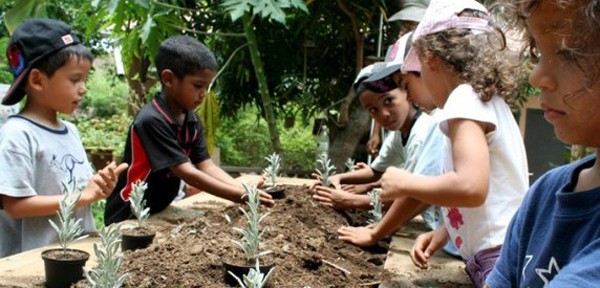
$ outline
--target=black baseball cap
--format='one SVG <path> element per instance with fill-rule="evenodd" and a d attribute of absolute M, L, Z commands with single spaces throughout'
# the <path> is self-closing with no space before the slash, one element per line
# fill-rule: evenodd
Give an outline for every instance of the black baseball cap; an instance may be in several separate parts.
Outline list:
<path fill-rule="evenodd" d="M 35 63 L 49 56 L 66 47 L 81 43 L 77 36 L 73 33 L 72 28 L 64 22 L 51 19 L 30 19 L 25 21 L 19 26 L 18 26 L 11 36 L 6 53 L 10 70 L 14 77 L 13 83 L 2 100 L 2 104 L 7 105 L 12 105 L 18 103 L 25 95 L 25 91 L 22 83 Z"/>

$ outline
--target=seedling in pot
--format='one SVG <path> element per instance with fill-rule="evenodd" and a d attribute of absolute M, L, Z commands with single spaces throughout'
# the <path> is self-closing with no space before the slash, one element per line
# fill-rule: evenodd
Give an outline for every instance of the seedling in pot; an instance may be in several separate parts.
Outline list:
<path fill-rule="evenodd" d="M 246 227 L 242 228 L 234 227 L 234 230 L 242 234 L 242 238 L 239 240 L 231 240 L 234 244 L 241 248 L 248 262 L 270 253 L 272 251 L 260 251 L 261 238 L 265 230 L 261 231 L 260 228 L 260 223 L 269 213 L 261 215 L 259 210 L 260 206 L 260 196 L 259 191 L 256 186 L 250 187 L 244 183 L 243 185 L 248 199 L 247 203 L 248 207 L 247 211 L 240 207 L 239 208 L 246 220 Z"/>
<path fill-rule="evenodd" d="M 376 224 L 380 222 L 382 220 L 383 216 L 382 203 L 379 196 L 380 192 L 380 190 L 379 189 L 375 189 L 367 193 L 370 198 L 370 203 L 373 208 L 369 211 L 369 214 L 371 214 L 371 219 L 369 219 L 368 223 L 372 224 Z"/>
<path fill-rule="evenodd" d="M 63 182 L 62 184 L 65 191 L 64 195 L 59 204 L 59 209 L 57 213 L 59 217 L 59 223 L 58 225 L 50 219 L 49 221 L 52 227 L 57 233 L 58 240 L 64 254 L 66 254 L 68 248 L 73 242 L 87 237 L 89 235 L 83 235 L 83 230 L 81 226 L 82 219 L 74 218 L 74 209 L 81 196 L 81 191 L 74 196 L 76 188 L 76 181 L 70 186 Z"/>
<path fill-rule="evenodd" d="M 274 199 L 280 199 L 285 197 L 285 188 L 277 186 L 277 178 L 279 174 L 281 167 L 281 158 L 279 154 L 274 153 L 269 156 L 264 158 L 269 162 L 269 166 L 263 170 L 263 172 L 266 178 L 265 180 L 266 192 L 270 194 Z"/>
<path fill-rule="evenodd" d="M 147 183 L 138 180 L 138 181 L 132 184 L 132 191 L 130 194 L 130 202 L 131 210 L 137 220 L 137 227 L 141 228 L 146 226 L 146 221 L 150 215 L 149 212 L 149 208 L 145 207 L 146 205 L 146 200 L 143 199 L 144 193 L 147 188 Z"/>
<path fill-rule="evenodd" d="M 126 230 L 122 232 L 123 238 L 121 244 L 122 250 L 134 250 L 148 247 L 152 243 L 155 233 L 148 228 L 146 221 L 150 215 L 149 210 L 146 206 L 146 200 L 142 199 L 147 188 L 147 184 L 143 181 L 138 181 L 132 184 L 132 190 L 129 198 L 131 210 L 137 220 L 134 228 Z"/>
<path fill-rule="evenodd" d="M 63 182 L 64 194 L 59 203 L 59 209 L 57 212 L 59 220 L 58 224 L 49 219 L 50 224 L 57 233 L 57 237 L 61 248 L 57 249 L 50 249 L 42 251 L 42 258 L 44 262 L 46 281 L 46 286 L 51 288 L 56 287 L 67 287 L 83 278 L 83 267 L 89 258 L 89 253 L 81 250 L 68 248 L 74 241 L 88 237 L 85 235 L 82 236 L 83 232 L 81 225 L 82 220 L 75 217 L 74 212 L 76 204 L 81 196 L 81 192 L 75 192 L 76 188 L 76 181 L 73 181 L 72 186 Z"/>
<path fill-rule="evenodd" d="M 241 279 L 233 273 L 229 271 L 227 272 L 237 281 L 241 288 L 260 288 L 264 287 L 267 281 L 274 269 L 270 269 L 270 270 L 266 275 L 260 272 L 260 266 L 259 261 L 257 258 L 255 267 L 249 270 L 248 274 L 243 275 L 243 278 Z"/>
<path fill-rule="evenodd" d="M 121 237 L 119 233 L 119 225 L 104 226 L 99 234 L 100 234 L 101 243 L 104 250 L 101 250 L 98 244 L 94 242 L 94 252 L 96 256 L 98 264 L 96 268 L 89 270 L 84 270 L 86 278 L 92 287 L 105 288 L 117 288 L 122 287 L 127 277 L 127 273 L 119 275 L 118 273 L 123 261 L 123 254 L 117 252 L 121 241 Z"/>
<path fill-rule="evenodd" d="M 249 270 L 253 267 L 246 265 L 258 260 L 258 258 L 271 253 L 271 251 L 260 251 L 261 242 L 261 238 L 266 229 L 261 231 L 260 226 L 260 222 L 270 213 L 260 214 L 259 210 L 260 206 L 260 193 L 256 186 L 249 187 L 248 185 L 243 184 L 246 191 L 245 197 L 248 197 L 247 204 L 247 210 L 240 208 L 247 225 L 243 228 L 234 227 L 233 229 L 242 235 L 241 240 L 230 240 L 243 251 L 245 259 L 244 264 L 240 265 L 226 262 L 224 260 L 225 274 L 225 282 L 229 285 L 236 285 L 236 279 L 232 276 L 236 274 L 238 279 L 242 278 L 242 275 L 249 275 Z M 263 265 L 257 268 L 258 272 L 269 274 L 272 269 L 273 265 Z M 263 287 L 261 286 L 248 286 L 251 287 Z M 256 277 L 254 274 L 252 277 Z"/>
<path fill-rule="evenodd" d="M 333 176 L 336 172 L 335 171 L 335 166 L 331 164 L 331 160 L 329 159 L 328 154 L 325 152 L 320 154 L 317 160 L 317 164 L 318 164 L 316 169 L 317 173 L 319 176 L 319 180 L 321 181 L 321 185 L 325 187 L 329 187 L 331 184 L 329 180 L 329 177 Z"/>

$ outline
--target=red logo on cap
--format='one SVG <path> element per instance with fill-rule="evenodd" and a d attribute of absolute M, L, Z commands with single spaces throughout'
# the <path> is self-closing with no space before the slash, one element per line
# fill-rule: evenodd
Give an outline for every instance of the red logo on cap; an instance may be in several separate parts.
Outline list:
<path fill-rule="evenodd" d="M 62 40 L 65 45 L 67 45 L 73 43 L 74 41 L 71 35 L 69 34 L 62 36 Z"/>
<path fill-rule="evenodd" d="M 10 46 L 6 53 L 11 71 L 14 76 L 17 77 L 24 69 L 25 64 L 24 63 L 24 58 L 21 52 L 19 45 L 15 43 Z"/>

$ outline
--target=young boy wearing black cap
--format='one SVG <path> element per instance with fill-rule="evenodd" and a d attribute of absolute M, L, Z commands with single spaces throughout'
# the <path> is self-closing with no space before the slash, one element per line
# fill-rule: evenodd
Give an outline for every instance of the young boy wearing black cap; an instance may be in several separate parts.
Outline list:
<path fill-rule="evenodd" d="M 19 114 L 10 117 L 0 130 L 0 166 L 5 168 L 0 170 L 0 258 L 55 242 L 57 238 L 48 220 L 58 221 L 56 215 L 65 185 L 76 183 L 82 194 L 76 205 L 76 217 L 80 218 L 85 232 L 92 232 L 95 228 L 89 204 L 107 197 L 112 191 L 117 177 L 128 165 L 111 163 L 94 175 L 85 153 L 78 131 L 73 124 L 58 118 L 58 113 L 71 114 L 82 100 L 86 91 L 85 80 L 92 65 L 93 57 L 66 23 L 50 19 L 31 19 L 23 22 L 12 34 L 6 53 L 14 81 L 1 102 L 5 105 L 16 104 L 27 95 L 27 100 Z"/>
<path fill-rule="evenodd" d="M 182 180 L 194 188 L 203 190 L 216 196 L 236 202 L 246 202 L 245 191 L 241 183 L 235 180 L 213 162 L 208 152 L 200 123 L 194 111 L 202 102 L 213 79 L 217 68 L 215 56 L 204 44 L 189 36 L 175 36 L 167 38 L 160 46 L 155 61 L 156 69 L 161 85 L 161 90 L 156 97 L 141 109 L 130 127 L 124 153 L 123 161 L 130 164 L 130 168 L 122 174 L 113 193 L 108 197 L 105 213 L 105 225 L 133 218 L 130 208 L 129 197 L 132 184 L 140 179 L 149 184 L 144 196 L 151 215 L 165 209 L 176 198 Z M 261 191 L 260 196 L 261 203 L 270 206 L 274 204 L 271 195 Z"/>

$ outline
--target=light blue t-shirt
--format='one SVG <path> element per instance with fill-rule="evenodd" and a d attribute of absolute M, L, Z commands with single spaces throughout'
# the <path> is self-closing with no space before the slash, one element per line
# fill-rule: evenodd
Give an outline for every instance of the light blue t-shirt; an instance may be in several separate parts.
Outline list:
<path fill-rule="evenodd" d="M 0 130 L 0 168 L 0 194 L 15 197 L 27 197 L 39 195 L 60 195 L 64 190 L 62 182 L 70 184 L 76 181 L 78 187 L 82 188 L 86 186 L 93 173 L 77 130 L 73 124 L 63 121 L 64 128 L 57 130 L 51 129 L 20 116 L 11 116 Z M 49 223 L 49 218 L 58 223 L 57 215 L 46 217 L 34 217 L 19 219 L 14 219 L 7 215 L 4 210 L 0 208 L 0 257 L 5 257 L 17 253 L 52 243 L 57 241 L 56 233 Z M 92 232 L 95 228 L 90 206 L 86 206 L 76 210 L 76 217 L 83 219 L 82 224 L 85 232 Z"/>

